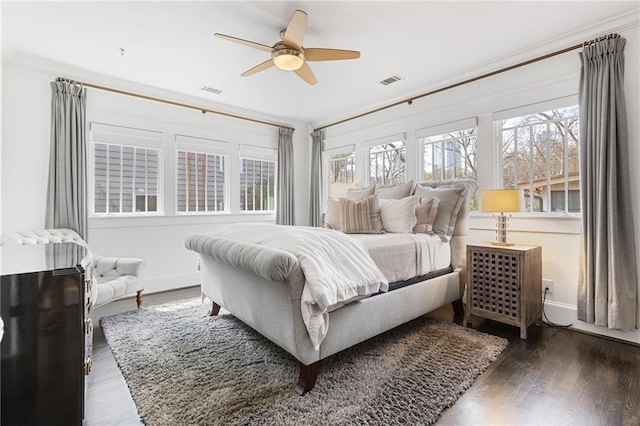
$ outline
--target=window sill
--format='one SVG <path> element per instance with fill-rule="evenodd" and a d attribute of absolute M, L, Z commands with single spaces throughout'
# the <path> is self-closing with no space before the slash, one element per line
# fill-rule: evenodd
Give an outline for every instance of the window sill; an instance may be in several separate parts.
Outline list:
<path fill-rule="evenodd" d="M 517 212 L 515 213 L 506 213 L 505 215 L 510 217 L 510 220 L 577 220 L 577 221 L 581 220 L 581 213 L 564 213 L 542 212 L 538 213 L 526 212 Z M 480 212 L 470 212 L 470 218 L 493 218 L 498 213 Z"/>
<path fill-rule="evenodd" d="M 122 216 L 98 217 L 94 216 L 89 218 L 89 229 L 131 228 L 146 227 L 185 226 L 192 226 L 218 224 L 229 224 L 239 222 L 267 222 L 271 223 L 275 222 L 275 213 L 261 213 L 243 214 L 239 213 L 231 214 L 203 214 L 200 213 L 196 214 L 155 215 L 135 216 Z"/>
<path fill-rule="evenodd" d="M 509 222 L 509 232 L 513 234 L 518 232 L 529 233 L 564 234 L 580 235 L 581 231 L 581 216 L 566 215 L 555 213 L 515 213 L 510 215 Z M 495 232 L 496 228 L 496 220 L 493 213 L 476 212 L 470 214 L 469 229 L 479 231 L 490 231 Z"/>

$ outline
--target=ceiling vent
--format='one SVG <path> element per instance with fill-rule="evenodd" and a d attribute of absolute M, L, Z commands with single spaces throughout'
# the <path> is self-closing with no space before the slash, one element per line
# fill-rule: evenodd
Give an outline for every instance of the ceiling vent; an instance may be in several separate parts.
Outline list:
<path fill-rule="evenodd" d="M 218 95 L 224 92 L 222 91 L 224 90 L 217 89 L 212 87 L 204 86 L 200 89 L 203 91 L 209 92 Z"/>
<path fill-rule="evenodd" d="M 391 84 L 404 79 L 404 78 L 398 75 L 394 75 L 392 76 L 387 78 L 380 81 L 378 82 L 381 84 L 387 86 Z"/>

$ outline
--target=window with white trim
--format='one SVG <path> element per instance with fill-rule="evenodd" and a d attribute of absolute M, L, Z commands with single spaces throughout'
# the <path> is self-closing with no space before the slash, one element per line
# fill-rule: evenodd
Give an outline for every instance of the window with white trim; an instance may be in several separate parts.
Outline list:
<path fill-rule="evenodd" d="M 437 181 L 455 179 L 472 179 L 477 180 L 477 127 L 449 132 L 421 139 L 423 150 L 423 180 L 428 181 Z"/>
<path fill-rule="evenodd" d="M 329 173 L 330 183 L 354 183 L 355 169 L 355 152 L 351 151 L 329 156 Z"/>
<path fill-rule="evenodd" d="M 161 207 L 160 185 L 161 167 L 161 149 L 148 147 L 142 145 L 153 145 L 160 146 L 161 140 L 157 133 L 134 129 L 92 123 L 91 127 L 93 179 L 93 213 L 98 215 L 105 214 L 137 214 L 158 213 Z M 142 143 L 135 144 L 136 140 Z"/>
<path fill-rule="evenodd" d="M 276 206 L 275 201 L 276 193 L 275 189 L 276 179 L 276 161 L 267 160 L 255 158 L 240 157 L 240 204 L 239 208 L 241 212 L 274 212 Z"/>
<path fill-rule="evenodd" d="M 325 156 L 323 160 L 326 166 L 325 167 L 329 191 L 327 195 L 335 199 L 346 197 L 346 189 L 360 186 L 362 182 L 357 182 L 356 171 L 356 153 L 351 146 L 350 148 Z"/>
<path fill-rule="evenodd" d="M 477 126 L 465 129 L 452 131 L 420 139 L 423 155 L 423 171 L 422 180 L 427 181 L 438 181 L 456 179 L 472 179 L 477 181 Z M 471 201 L 470 210 L 477 211 L 477 199 L 475 193 Z"/>
<path fill-rule="evenodd" d="M 571 106 L 495 121 L 496 137 L 499 141 L 503 188 L 523 189 L 525 198 L 525 211 L 534 212 L 580 212 L 579 135 L 578 106 Z"/>
<path fill-rule="evenodd" d="M 369 178 L 369 183 L 375 183 L 378 185 L 392 185 L 406 182 L 406 148 L 404 140 L 398 140 L 370 146 L 368 152 Z"/>
<path fill-rule="evenodd" d="M 225 192 L 226 188 L 225 169 L 226 159 L 224 155 L 185 150 L 177 150 L 177 179 L 176 183 L 177 211 L 182 213 L 203 212 L 221 212 L 226 210 L 226 201 Z"/>

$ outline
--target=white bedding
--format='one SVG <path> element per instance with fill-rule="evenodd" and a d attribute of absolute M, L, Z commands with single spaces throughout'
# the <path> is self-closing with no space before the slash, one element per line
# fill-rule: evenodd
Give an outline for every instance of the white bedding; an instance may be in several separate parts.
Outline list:
<path fill-rule="evenodd" d="M 439 236 L 421 233 L 416 234 L 401 233 L 371 234 L 349 234 L 349 236 L 365 243 L 371 257 L 390 283 L 404 281 L 419 276 L 425 275 L 431 272 L 449 267 L 451 262 L 451 252 L 449 243 L 442 240 Z"/>
<path fill-rule="evenodd" d="M 301 300 L 302 316 L 311 340 L 317 351 L 329 328 L 328 313 L 348 303 L 388 289 L 388 281 L 371 258 L 364 243 L 339 232 L 321 228 L 283 226 L 260 223 L 240 223 L 226 226 L 212 233 L 224 237 L 280 249 L 292 253 L 299 261 L 306 279 Z"/>

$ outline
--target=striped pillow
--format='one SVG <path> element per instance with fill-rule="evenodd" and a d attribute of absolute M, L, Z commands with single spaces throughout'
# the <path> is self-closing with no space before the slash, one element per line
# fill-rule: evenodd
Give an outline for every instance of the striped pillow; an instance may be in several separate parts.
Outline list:
<path fill-rule="evenodd" d="M 360 201 L 354 201 L 342 198 L 340 201 L 340 219 L 342 231 L 347 234 L 352 233 L 358 233 L 371 234 L 384 233 L 382 222 L 376 204 L 376 196 L 372 195 Z"/>

